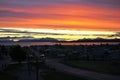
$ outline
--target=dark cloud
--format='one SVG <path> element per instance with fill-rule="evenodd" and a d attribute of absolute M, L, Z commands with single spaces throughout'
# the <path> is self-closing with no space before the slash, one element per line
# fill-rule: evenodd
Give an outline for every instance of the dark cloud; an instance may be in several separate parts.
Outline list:
<path fill-rule="evenodd" d="M 32 7 L 36 6 L 40 5 L 38 6 L 43 6 L 43 3 L 46 4 L 50 3 L 49 4 L 55 3 L 54 4 L 64 3 L 68 3 L 81 4 L 90 4 L 98 6 L 114 7 L 118 8 L 116 7 L 120 8 L 120 0 L 0 0 L 0 6 L 4 6 L 13 7 L 11 6 L 16 7 L 14 6 L 18 7 L 22 7 L 22 8 L 26 7 L 30 6 L 28 7 L 32 6 Z"/>
<path fill-rule="evenodd" d="M 35 15 L 35 14 L 24 12 L 17 12 L 6 10 L 0 10 L 0 17 L 13 17 L 24 18 L 29 17 Z"/>
<path fill-rule="evenodd" d="M 45 32 L 37 32 L 25 31 L 21 31 L 17 29 L 0 29 L 0 32 L 8 34 L 9 33 L 14 33 L 12 34 L 16 33 L 20 34 L 24 34 L 31 35 L 29 34 L 35 35 L 39 34 L 50 35 L 66 35 L 64 34 L 59 33 L 61 34 L 57 33 L 53 33 Z"/>
<path fill-rule="evenodd" d="M 120 32 L 116 32 L 116 34 L 110 35 L 107 37 L 120 37 Z"/>

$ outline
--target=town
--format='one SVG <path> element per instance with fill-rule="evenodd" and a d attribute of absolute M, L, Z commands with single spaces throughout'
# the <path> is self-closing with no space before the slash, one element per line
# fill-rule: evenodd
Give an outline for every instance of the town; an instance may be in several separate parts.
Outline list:
<path fill-rule="evenodd" d="M 119 80 L 120 78 L 119 76 L 115 77 L 114 76 L 114 75 L 120 75 L 120 70 L 119 72 L 120 66 L 120 44 L 108 45 L 110 44 L 90 45 L 64 45 L 58 44 L 54 45 L 39 45 L 25 46 L 21 47 L 20 45 L 9 45 L 11 46 L 0 45 L 0 75 L 5 75 L 1 77 L 0 78 L 2 80 L 27 80 L 25 79 L 32 80 L 60 80 L 58 79 L 67 80 L 100 80 L 94 77 L 96 76 L 91 76 L 83 74 L 76 76 L 79 74 L 75 72 L 73 75 L 72 71 L 73 71 L 74 73 L 74 69 L 72 70 L 72 66 L 74 68 L 86 70 L 89 71 L 93 72 L 97 72 L 101 74 L 105 74 L 113 75 L 113 76 L 112 78 L 107 76 L 106 75 L 105 80 L 112 80 L 114 79 Z M 69 68 L 63 67 L 65 65 L 71 67 L 71 72 L 69 72 Z M 12 79 L 5 79 L 8 77 L 3 77 L 7 75 Z M 101 77 L 101 78 L 104 76 L 102 76 L 97 75 L 99 79 Z M 66 76 L 69 76 L 67 79 Z M 95 74 L 93 73 L 92 73 L 93 75 Z M 62 78 L 59 77 L 63 76 L 62 77 Z"/>

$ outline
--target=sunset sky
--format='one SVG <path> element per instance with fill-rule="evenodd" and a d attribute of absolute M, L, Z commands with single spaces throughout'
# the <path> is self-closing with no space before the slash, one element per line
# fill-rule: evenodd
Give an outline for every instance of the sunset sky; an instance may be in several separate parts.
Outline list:
<path fill-rule="evenodd" d="M 6 36 L 24 38 L 24 37 L 31 38 L 46 38 L 44 37 L 56 38 L 60 40 L 74 40 L 86 38 L 108 38 L 106 39 L 120 38 L 120 0 L 0 0 L 0 37 L 8 37 Z"/>

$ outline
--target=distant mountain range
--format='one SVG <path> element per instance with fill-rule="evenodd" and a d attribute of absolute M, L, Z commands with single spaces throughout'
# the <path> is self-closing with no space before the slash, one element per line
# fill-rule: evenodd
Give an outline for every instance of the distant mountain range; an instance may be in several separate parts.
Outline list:
<path fill-rule="evenodd" d="M 32 39 L 27 38 L 29 39 L 25 38 L 26 39 L 21 39 L 16 42 L 120 42 L 120 39 L 105 39 L 99 38 L 93 39 L 89 39 L 83 38 L 85 39 L 80 39 L 73 41 L 60 41 L 56 39 L 52 38 L 41 38 L 37 39 L 31 38 Z M 11 39 L 7 37 L 8 38 L 0 38 L 0 42 L 13 42 L 15 41 Z"/>
<path fill-rule="evenodd" d="M 58 42 L 58 40 L 53 38 L 41 38 L 39 39 L 22 39 L 17 42 Z"/>
<path fill-rule="evenodd" d="M 105 39 L 101 38 L 98 38 L 94 39 L 80 39 L 75 42 L 120 42 L 120 39 Z"/>
<path fill-rule="evenodd" d="M 0 42 L 14 42 L 9 38 L 0 38 Z"/>

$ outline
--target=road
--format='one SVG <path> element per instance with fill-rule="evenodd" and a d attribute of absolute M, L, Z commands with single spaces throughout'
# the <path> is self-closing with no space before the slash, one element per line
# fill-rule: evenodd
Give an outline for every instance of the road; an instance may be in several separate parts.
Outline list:
<path fill-rule="evenodd" d="M 104 74 L 96 72 L 89 71 L 76 68 L 71 67 L 58 62 L 57 60 L 53 59 L 47 59 L 46 62 L 46 64 L 52 68 L 53 68 L 59 71 L 70 74 L 77 76 L 79 76 L 89 80 L 120 80 L 120 76 L 111 75 L 107 74 Z"/>

